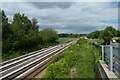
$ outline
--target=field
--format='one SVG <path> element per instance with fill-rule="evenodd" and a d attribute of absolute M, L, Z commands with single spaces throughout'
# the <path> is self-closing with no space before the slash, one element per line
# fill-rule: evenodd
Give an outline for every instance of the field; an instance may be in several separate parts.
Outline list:
<path fill-rule="evenodd" d="M 64 38 L 59 38 L 58 42 L 61 44 L 64 43 L 68 42 L 76 38 L 63 37 Z"/>
<path fill-rule="evenodd" d="M 64 52 L 63 51 L 63 55 L 55 60 L 52 64 L 49 65 L 45 71 L 45 76 L 44 74 L 43 78 L 52 78 L 50 79 L 55 78 L 96 78 L 95 68 L 95 64 L 96 66 L 98 61 L 101 57 L 101 50 L 89 44 L 90 43 L 86 40 L 82 39 L 83 40 L 80 40 L 77 42 L 78 43 L 70 47 Z"/>

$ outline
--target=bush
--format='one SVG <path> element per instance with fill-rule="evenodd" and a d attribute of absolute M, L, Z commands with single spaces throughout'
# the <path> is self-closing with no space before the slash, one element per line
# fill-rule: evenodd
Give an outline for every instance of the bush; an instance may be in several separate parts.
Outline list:
<path fill-rule="evenodd" d="M 40 34 L 44 43 L 47 44 L 52 44 L 50 43 L 54 44 L 57 43 L 58 38 L 59 38 L 57 33 L 54 29 L 48 28 L 46 28 L 42 30 L 41 29 Z"/>
<path fill-rule="evenodd" d="M 64 59 L 63 57 L 62 59 L 55 63 L 53 63 L 47 68 L 45 78 L 65 78 L 65 75 L 68 75 L 68 64 Z M 63 74 L 64 74 L 64 75 L 63 76 Z"/>
<path fill-rule="evenodd" d="M 98 61 L 101 57 L 100 52 L 100 50 L 93 46 L 88 44 L 88 41 L 84 39 L 82 39 L 78 41 L 77 44 L 74 45 L 70 47 L 65 51 L 63 55 L 51 64 L 49 65 L 45 71 L 45 74 L 43 78 L 53 78 L 51 79 L 56 78 L 95 78 L 96 75 L 94 74 L 96 74 L 94 70 L 95 70 L 95 63 L 96 65 Z M 73 70 L 74 70 L 74 72 L 70 72 Z"/>

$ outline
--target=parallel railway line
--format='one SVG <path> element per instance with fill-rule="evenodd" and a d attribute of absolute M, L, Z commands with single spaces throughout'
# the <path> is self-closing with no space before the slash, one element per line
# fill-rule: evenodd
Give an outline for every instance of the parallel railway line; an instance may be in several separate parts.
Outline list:
<path fill-rule="evenodd" d="M 4 79 L 13 79 L 11 80 L 16 79 L 20 78 L 18 79 L 23 79 L 27 77 L 34 72 L 36 71 L 34 70 L 39 70 L 41 68 L 50 61 L 51 61 L 52 57 L 52 55 L 55 55 L 62 52 L 63 51 L 71 45 L 77 42 L 77 40 L 75 40 L 64 44 L 57 45 L 53 47 L 47 48 L 49 49 L 44 49 L 30 53 L 16 58 L 5 62 L 1 63 L 2 66 L 0 68 L 1 71 L 0 74 L 2 74 L 2 77 L 1 75 L 0 79 L 6 80 Z M 31 75 L 34 76 L 36 75 Z"/>

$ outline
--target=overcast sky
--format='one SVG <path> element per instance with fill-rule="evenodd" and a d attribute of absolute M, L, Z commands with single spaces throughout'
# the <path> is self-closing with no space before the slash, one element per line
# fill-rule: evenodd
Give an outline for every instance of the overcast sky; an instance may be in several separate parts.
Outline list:
<path fill-rule="evenodd" d="M 39 22 L 40 29 L 42 29 L 48 27 L 54 28 L 59 33 L 88 33 L 92 31 L 104 29 L 107 25 L 112 26 L 117 29 L 118 29 L 118 2 L 3 2 L 2 5 L 2 10 L 4 10 L 6 14 L 9 19 L 9 21 L 13 21 L 12 20 L 14 13 L 19 13 L 17 12 L 23 13 L 31 19 L 32 18 L 37 18 Z"/>

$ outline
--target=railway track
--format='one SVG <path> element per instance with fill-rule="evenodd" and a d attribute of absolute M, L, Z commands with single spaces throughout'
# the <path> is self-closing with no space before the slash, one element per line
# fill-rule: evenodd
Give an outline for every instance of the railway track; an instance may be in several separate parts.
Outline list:
<path fill-rule="evenodd" d="M 32 52 L 28 54 L 22 56 L 9 60 L 2 63 L 1 64 L 2 66 L 0 68 L 0 72 L 1 70 L 0 74 L 2 74 L 2 77 L 1 75 L 0 79 L 4 80 L 8 79 L 10 80 L 11 78 L 11 80 L 15 79 L 13 80 L 20 78 L 18 79 L 23 79 L 29 76 L 30 79 L 30 75 L 34 72 L 36 71 L 34 70 L 39 70 L 41 68 L 50 61 L 51 61 L 52 57 L 52 55 L 55 55 L 63 51 L 71 45 L 77 42 L 77 40 L 76 40 L 63 44 L 57 45 L 53 47 L 43 49 L 38 51 Z M 33 76 L 36 74 L 32 75 Z"/>

